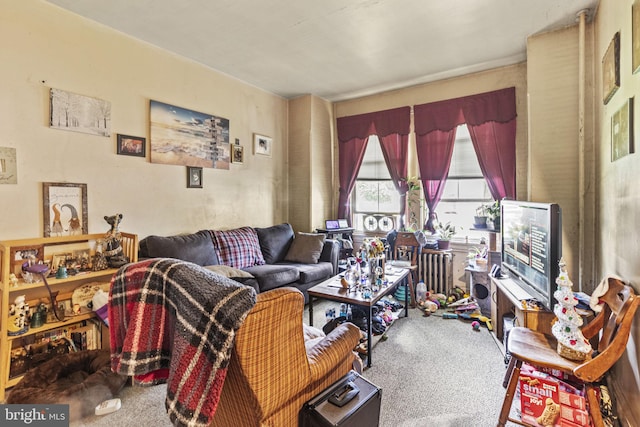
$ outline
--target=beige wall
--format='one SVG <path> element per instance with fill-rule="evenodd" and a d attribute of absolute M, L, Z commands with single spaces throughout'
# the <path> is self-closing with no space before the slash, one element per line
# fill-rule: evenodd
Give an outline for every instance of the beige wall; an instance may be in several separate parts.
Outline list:
<path fill-rule="evenodd" d="M 0 147 L 16 147 L 18 160 L 18 185 L 0 185 L 0 239 L 37 237 L 43 234 L 41 182 L 87 183 L 88 191 L 89 232 L 97 233 L 109 229 L 102 216 L 121 212 L 124 216 L 121 228 L 143 236 L 195 231 L 204 228 L 226 228 L 243 225 L 264 226 L 286 221 L 288 213 L 287 138 L 287 101 L 195 63 L 133 39 L 38 0 L 0 1 Z M 244 165 L 232 164 L 230 170 L 204 169 L 204 189 L 187 189 L 185 166 L 154 164 L 143 158 L 116 155 L 116 133 L 146 137 L 149 144 L 149 99 L 228 118 L 230 122 L 230 141 L 238 137 L 245 150 Z M 111 101 L 113 135 L 109 138 L 48 128 L 48 97 L 50 87 Z M 273 137 L 273 157 L 254 156 L 251 137 L 254 132 Z"/>
<path fill-rule="evenodd" d="M 295 230 L 307 232 L 324 227 L 324 221 L 335 216 L 332 209 L 333 187 L 332 152 L 333 116 L 332 106 L 330 102 L 316 96 L 306 95 L 289 101 L 289 220 Z"/>
<path fill-rule="evenodd" d="M 640 96 L 640 73 L 632 74 L 631 36 L 631 13 L 633 0 L 601 0 L 595 22 L 595 101 L 597 130 L 596 145 L 597 218 L 599 226 L 598 243 L 598 275 L 616 274 L 632 282 L 637 292 L 640 291 L 640 240 L 636 231 L 640 222 L 640 193 L 637 186 L 640 181 L 640 154 L 638 148 L 640 121 L 638 104 Z M 640 419 L 640 322 L 637 316 L 625 357 L 617 364 L 612 375 L 617 399 L 624 409 L 625 421 L 630 425 Z M 635 97 L 634 126 L 634 138 L 636 142 L 636 152 L 611 163 L 611 117 L 630 97 Z M 610 42 L 617 31 L 621 33 L 620 56 L 620 88 L 605 106 L 602 100 L 602 83 L 601 61 Z"/>
<path fill-rule="evenodd" d="M 563 239 L 562 254 L 578 291 L 582 285 L 589 293 L 594 287 L 594 255 L 593 219 L 591 214 L 584 226 L 580 227 L 580 212 L 587 214 L 593 212 L 593 126 L 586 126 L 585 141 L 581 144 L 579 140 L 579 26 L 575 25 L 569 28 L 530 37 L 527 46 L 527 75 L 530 131 L 529 136 L 529 201 L 557 202 L 562 210 L 562 225 Z M 586 182 L 588 208 L 581 207 L 580 179 Z M 584 270 L 581 277 L 580 247 L 589 248 L 585 253 Z M 580 152 L 585 153 L 584 164 L 589 166 L 589 173 L 581 173 Z M 585 52 L 591 52 L 593 48 L 592 37 L 586 37 L 585 25 Z M 580 232 L 587 230 L 585 243 L 581 245 Z M 592 109 L 589 108 L 587 124 L 593 123 Z M 594 80 L 591 72 L 582 80 L 590 83 Z M 588 100 L 593 98 L 593 91 L 589 90 Z"/>

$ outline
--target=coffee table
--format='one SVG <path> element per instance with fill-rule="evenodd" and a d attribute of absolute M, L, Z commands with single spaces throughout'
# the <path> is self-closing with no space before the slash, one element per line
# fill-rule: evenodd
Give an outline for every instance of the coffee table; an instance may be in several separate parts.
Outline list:
<path fill-rule="evenodd" d="M 313 304 L 314 298 L 322 299 L 354 305 L 364 308 L 368 312 L 367 321 L 367 354 L 366 367 L 370 367 L 372 363 L 372 351 L 373 347 L 372 336 L 372 307 L 380 300 L 386 296 L 390 295 L 398 286 L 404 284 L 405 288 L 404 317 L 408 317 L 409 298 L 409 294 L 413 279 L 410 268 L 397 267 L 387 268 L 385 276 L 388 281 L 388 285 L 383 287 L 369 298 L 363 298 L 362 293 L 352 289 L 346 289 L 341 286 L 341 275 L 337 275 L 318 284 L 307 290 L 309 297 L 309 324 L 313 327 Z"/>

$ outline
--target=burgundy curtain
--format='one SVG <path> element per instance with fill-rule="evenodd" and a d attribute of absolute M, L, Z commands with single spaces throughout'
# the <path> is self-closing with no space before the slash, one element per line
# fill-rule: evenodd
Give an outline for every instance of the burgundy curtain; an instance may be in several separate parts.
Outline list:
<path fill-rule="evenodd" d="M 436 218 L 435 209 L 441 197 L 449 170 L 457 128 L 455 126 L 453 129 L 446 131 L 435 130 L 425 135 L 417 136 L 416 139 L 420 177 L 422 184 L 425 201 L 429 212 L 427 220 L 423 227 L 425 230 L 434 231 L 434 222 Z"/>
<path fill-rule="evenodd" d="M 468 125 L 471 138 L 483 175 L 486 180 L 492 196 L 496 201 L 505 198 L 516 199 L 515 174 L 515 145 L 516 119 L 506 123 L 489 122 L 479 125 Z"/>
<path fill-rule="evenodd" d="M 406 197 L 408 189 L 408 184 L 406 180 L 407 175 L 408 153 L 408 134 L 402 134 L 395 133 L 385 136 L 379 137 L 382 150 L 389 173 L 396 189 L 400 195 L 400 229 L 404 229 L 404 219 L 406 208 Z"/>
<path fill-rule="evenodd" d="M 368 136 L 362 138 L 354 137 L 344 142 L 339 142 L 339 185 L 340 183 L 339 194 L 338 218 L 346 218 L 351 223 L 350 195 L 354 187 L 357 175 L 361 165 L 368 140 Z"/>
<path fill-rule="evenodd" d="M 466 123 L 468 127 L 480 165 L 493 197 L 497 200 L 507 197 L 515 198 L 515 136 L 516 120 L 515 87 L 459 98 L 414 106 L 414 114 L 418 160 L 424 193 L 429 211 L 429 218 L 424 228 L 433 230 L 432 224 L 435 217 L 435 209 L 441 197 L 448 172 L 455 138 L 455 128 L 461 124 Z"/>
<path fill-rule="evenodd" d="M 410 107 L 403 107 L 394 109 L 352 116 L 337 118 L 337 130 L 339 145 L 339 181 L 340 185 L 339 194 L 338 218 L 346 218 L 351 222 L 350 197 L 362 162 L 369 135 L 375 135 L 379 137 L 387 166 L 396 187 L 400 193 L 402 202 L 406 198 L 407 184 L 402 180 L 407 174 L 407 164 L 408 138 L 410 123 Z M 401 214 L 404 214 L 404 203 L 402 203 Z"/>

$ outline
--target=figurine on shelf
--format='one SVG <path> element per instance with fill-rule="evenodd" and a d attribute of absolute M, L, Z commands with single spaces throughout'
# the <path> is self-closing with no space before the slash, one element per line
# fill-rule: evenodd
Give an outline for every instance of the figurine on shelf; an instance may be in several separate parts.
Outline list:
<path fill-rule="evenodd" d="M 109 268 L 107 260 L 103 252 L 103 244 L 102 240 L 97 240 L 96 251 L 92 258 L 92 262 L 91 263 L 92 267 L 92 271 L 99 271 L 104 270 Z"/>
<path fill-rule="evenodd" d="M 552 325 L 552 332 L 558 342 L 558 346 L 557 350 L 560 355 L 568 359 L 578 361 L 583 361 L 591 356 L 592 348 L 590 343 L 583 335 L 580 329 L 583 323 L 582 317 L 577 313 L 575 306 L 579 303 L 572 291 L 573 284 L 569 278 L 564 259 L 559 261 L 560 272 L 556 282 L 558 287 L 554 294 L 555 299 L 559 302 L 554 306 L 554 313 L 558 320 Z"/>
<path fill-rule="evenodd" d="M 122 246 L 121 245 L 121 237 L 118 228 L 123 216 L 122 214 L 116 214 L 111 216 L 104 216 L 105 221 L 111 226 L 110 230 L 106 233 L 105 239 L 106 249 L 104 254 L 108 263 L 111 268 L 118 268 L 128 263 L 129 259 L 124 255 Z"/>
<path fill-rule="evenodd" d="M 14 302 L 10 307 L 9 312 L 8 335 L 13 336 L 20 335 L 28 331 L 28 324 L 29 305 L 26 301 L 25 295 L 17 296 Z"/>
<path fill-rule="evenodd" d="M 12 272 L 9 276 L 9 281 L 11 282 L 11 286 L 15 288 L 16 287 L 18 287 L 18 280 L 17 276 L 13 273 Z"/>

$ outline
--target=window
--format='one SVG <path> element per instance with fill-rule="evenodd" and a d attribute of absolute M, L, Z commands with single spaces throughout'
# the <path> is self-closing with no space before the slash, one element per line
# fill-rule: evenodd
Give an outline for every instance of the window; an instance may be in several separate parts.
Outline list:
<path fill-rule="evenodd" d="M 457 227 L 461 227 L 462 231 L 457 233 L 456 238 L 467 236 L 474 240 L 486 236 L 486 232 L 472 230 L 476 208 L 485 203 L 489 203 L 493 200 L 485 179 L 482 174 L 475 150 L 472 143 L 467 126 L 464 124 L 457 127 L 456 138 L 449 172 L 441 200 L 436 208 L 439 221 L 444 222 L 450 222 Z"/>
<path fill-rule="evenodd" d="M 400 197 L 393 183 L 385 162 L 381 147 L 377 136 L 373 135 L 369 138 L 361 167 L 358 174 L 352 197 L 353 224 L 355 229 L 360 231 L 385 233 L 395 228 L 399 220 L 400 202 Z"/>

